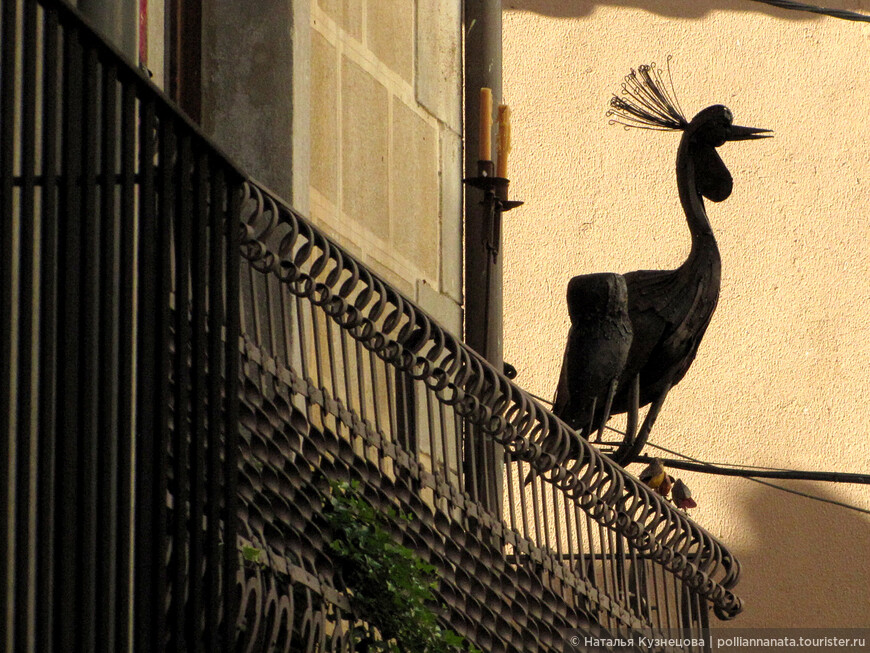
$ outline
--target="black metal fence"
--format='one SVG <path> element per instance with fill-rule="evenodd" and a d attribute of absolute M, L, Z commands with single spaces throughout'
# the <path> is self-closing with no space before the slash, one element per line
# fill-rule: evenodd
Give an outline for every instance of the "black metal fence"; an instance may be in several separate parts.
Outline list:
<path fill-rule="evenodd" d="M 327 552 L 330 536 L 323 514 L 332 481 L 356 481 L 368 502 L 386 512 L 391 506 L 416 516 L 412 523 L 392 522 L 395 537 L 436 568 L 445 622 L 485 651 L 569 650 L 572 631 L 607 637 L 697 635 L 707 627 L 710 608 L 722 619 L 740 612 L 740 602 L 732 592 L 740 567 L 718 540 L 584 442 L 579 460 L 560 467 L 541 451 L 541 441 L 568 438 L 567 427 L 292 209 L 250 181 L 243 202 L 242 329 L 243 337 L 239 497 L 242 540 L 263 556 L 245 568 L 242 619 L 248 650 L 257 651 L 271 642 L 281 650 L 318 651 L 353 645 L 360 627 Z M 477 465 L 462 460 L 466 438 L 485 438 L 504 448 L 501 497 L 475 497 Z M 523 482 L 533 468 L 540 472 L 529 485 Z"/>
<path fill-rule="evenodd" d="M 555 467 L 539 443 L 569 437 L 561 422 L 297 213 L 237 171 L 138 71 L 125 63 L 62 0 L 2 0 L 0 40 L 0 542 L 0 640 L 5 651 L 266 651 L 366 650 L 357 641 L 381 636 L 356 608 L 330 553 L 331 531 L 324 514 L 333 481 L 356 481 L 365 500 L 383 512 L 392 536 L 436 568 L 439 620 L 486 651 L 565 650 L 574 631 L 610 637 L 643 633 L 697 633 L 707 625 L 709 609 L 728 619 L 741 609 L 732 591 L 740 568 L 723 544 L 585 443 L 578 461 Z M 472 437 L 504 453 L 503 466 L 473 460 Z M 390 506 L 414 519 L 387 519 Z"/>
<path fill-rule="evenodd" d="M 238 307 L 238 205 L 241 176 L 135 69 L 127 65 L 62 2 L 3 0 L 0 57 L 0 440 L 0 647 L 8 651 L 94 651 L 163 650 L 171 640 L 177 650 L 216 650 L 234 625 L 221 617 L 234 614 L 236 555 L 227 555 L 226 542 L 235 542 L 235 503 Z"/>

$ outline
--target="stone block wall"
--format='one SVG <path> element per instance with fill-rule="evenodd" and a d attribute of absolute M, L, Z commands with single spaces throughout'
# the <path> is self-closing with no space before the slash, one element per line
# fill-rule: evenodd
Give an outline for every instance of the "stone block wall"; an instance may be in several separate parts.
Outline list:
<path fill-rule="evenodd" d="M 461 0 L 311 0 L 310 173 L 310 216 L 336 240 L 427 311 L 453 333 L 461 335 L 462 267 L 461 108 Z"/>

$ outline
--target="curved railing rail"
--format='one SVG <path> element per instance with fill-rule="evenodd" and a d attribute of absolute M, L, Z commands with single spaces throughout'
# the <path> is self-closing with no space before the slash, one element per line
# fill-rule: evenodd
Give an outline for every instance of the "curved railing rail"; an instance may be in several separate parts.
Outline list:
<path fill-rule="evenodd" d="M 253 182 L 247 182 L 242 207 L 242 252 L 256 270 L 275 277 L 295 296 L 315 304 L 358 344 L 433 394 L 440 403 L 454 411 L 468 427 L 505 448 L 505 525 L 543 549 L 555 552 L 569 550 L 579 558 L 581 547 L 565 541 L 582 526 L 567 505 L 577 508 L 599 525 L 621 535 L 634 554 L 652 561 L 711 604 L 721 619 L 733 618 L 741 609 L 740 599 L 731 591 L 739 577 L 739 563 L 719 540 L 582 440 L 579 459 L 560 464 L 540 447 L 544 440 L 566 446 L 572 434 L 553 414 L 444 329 L 388 283 L 355 260 L 345 250 L 267 190 Z M 522 479 L 534 468 L 546 482 L 523 485 Z M 497 510 L 490 515 L 497 522 Z"/>

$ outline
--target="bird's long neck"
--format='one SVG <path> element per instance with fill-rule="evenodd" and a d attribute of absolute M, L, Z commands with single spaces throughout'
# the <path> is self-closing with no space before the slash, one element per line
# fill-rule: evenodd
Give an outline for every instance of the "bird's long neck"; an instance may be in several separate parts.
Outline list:
<path fill-rule="evenodd" d="M 704 258 L 712 256 L 718 259 L 718 249 L 706 211 L 703 199 L 697 185 L 697 172 L 695 164 L 695 157 L 688 136 L 684 135 L 679 148 L 677 157 L 676 170 L 679 195 L 686 217 L 692 240 L 692 249 L 687 263 L 695 260 L 699 257 Z"/>

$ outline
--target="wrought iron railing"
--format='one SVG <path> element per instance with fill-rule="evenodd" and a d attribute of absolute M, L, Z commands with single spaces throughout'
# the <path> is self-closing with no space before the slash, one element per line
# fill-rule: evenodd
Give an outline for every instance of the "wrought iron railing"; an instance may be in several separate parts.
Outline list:
<path fill-rule="evenodd" d="M 6 650 L 362 651 L 358 638 L 380 636 L 358 609 L 336 569 L 325 511 L 333 481 L 357 481 L 363 498 L 381 510 L 392 535 L 437 568 L 440 621 L 485 651 L 563 650 L 571 634 L 697 633 L 707 626 L 709 609 L 728 619 L 741 609 L 733 592 L 740 568 L 722 543 L 584 442 L 579 460 L 558 466 L 539 444 L 569 438 L 567 427 L 408 300 L 272 194 L 244 176 L 133 67 L 127 64 L 62 0 L 3 0 L 0 38 L 0 427 L 0 640 Z M 471 438 L 493 444 L 504 460 L 472 461 Z M 389 506 L 414 515 L 411 521 L 387 518 Z"/>
<path fill-rule="evenodd" d="M 448 623 L 485 651 L 562 650 L 571 631 L 629 637 L 644 633 L 699 633 L 708 626 L 708 609 L 726 620 L 740 611 L 740 602 L 731 591 L 740 570 L 734 558 L 715 538 L 585 442 L 578 460 L 556 468 L 539 443 L 570 437 L 565 425 L 400 294 L 268 191 L 249 181 L 243 203 L 243 373 L 240 495 L 243 537 L 253 548 L 265 551 L 266 566 L 248 578 L 244 598 L 249 624 L 260 614 L 275 614 L 282 598 L 291 607 L 294 589 L 307 598 L 285 613 L 287 631 L 316 633 L 321 643 L 305 642 L 306 650 L 328 649 L 330 629 L 308 625 L 312 615 L 336 629 L 332 635 L 350 637 L 353 620 L 323 548 L 329 538 L 320 516 L 332 480 L 357 480 L 373 506 L 396 506 L 417 516 L 412 524 L 395 523 L 396 535 L 437 568 Z M 477 466 L 462 460 L 463 438 L 489 438 L 504 451 L 501 498 L 475 496 Z M 532 468 L 544 473 L 527 485 L 523 481 Z M 266 631 L 250 636 L 270 641 Z"/>
<path fill-rule="evenodd" d="M 235 540 L 236 401 L 238 370 L 238 213 L 242 179 L 237 171 L 161 93 L 92 31 L 71 7 L 52 0 L 2 1 L 0 64 L 0 465 L 0 649 L 8 651 L 81 651 L 138 650 L 216 650 L 235 626 L 221 615 L 234 615 L 237 556 L 224 545 Z"/>

